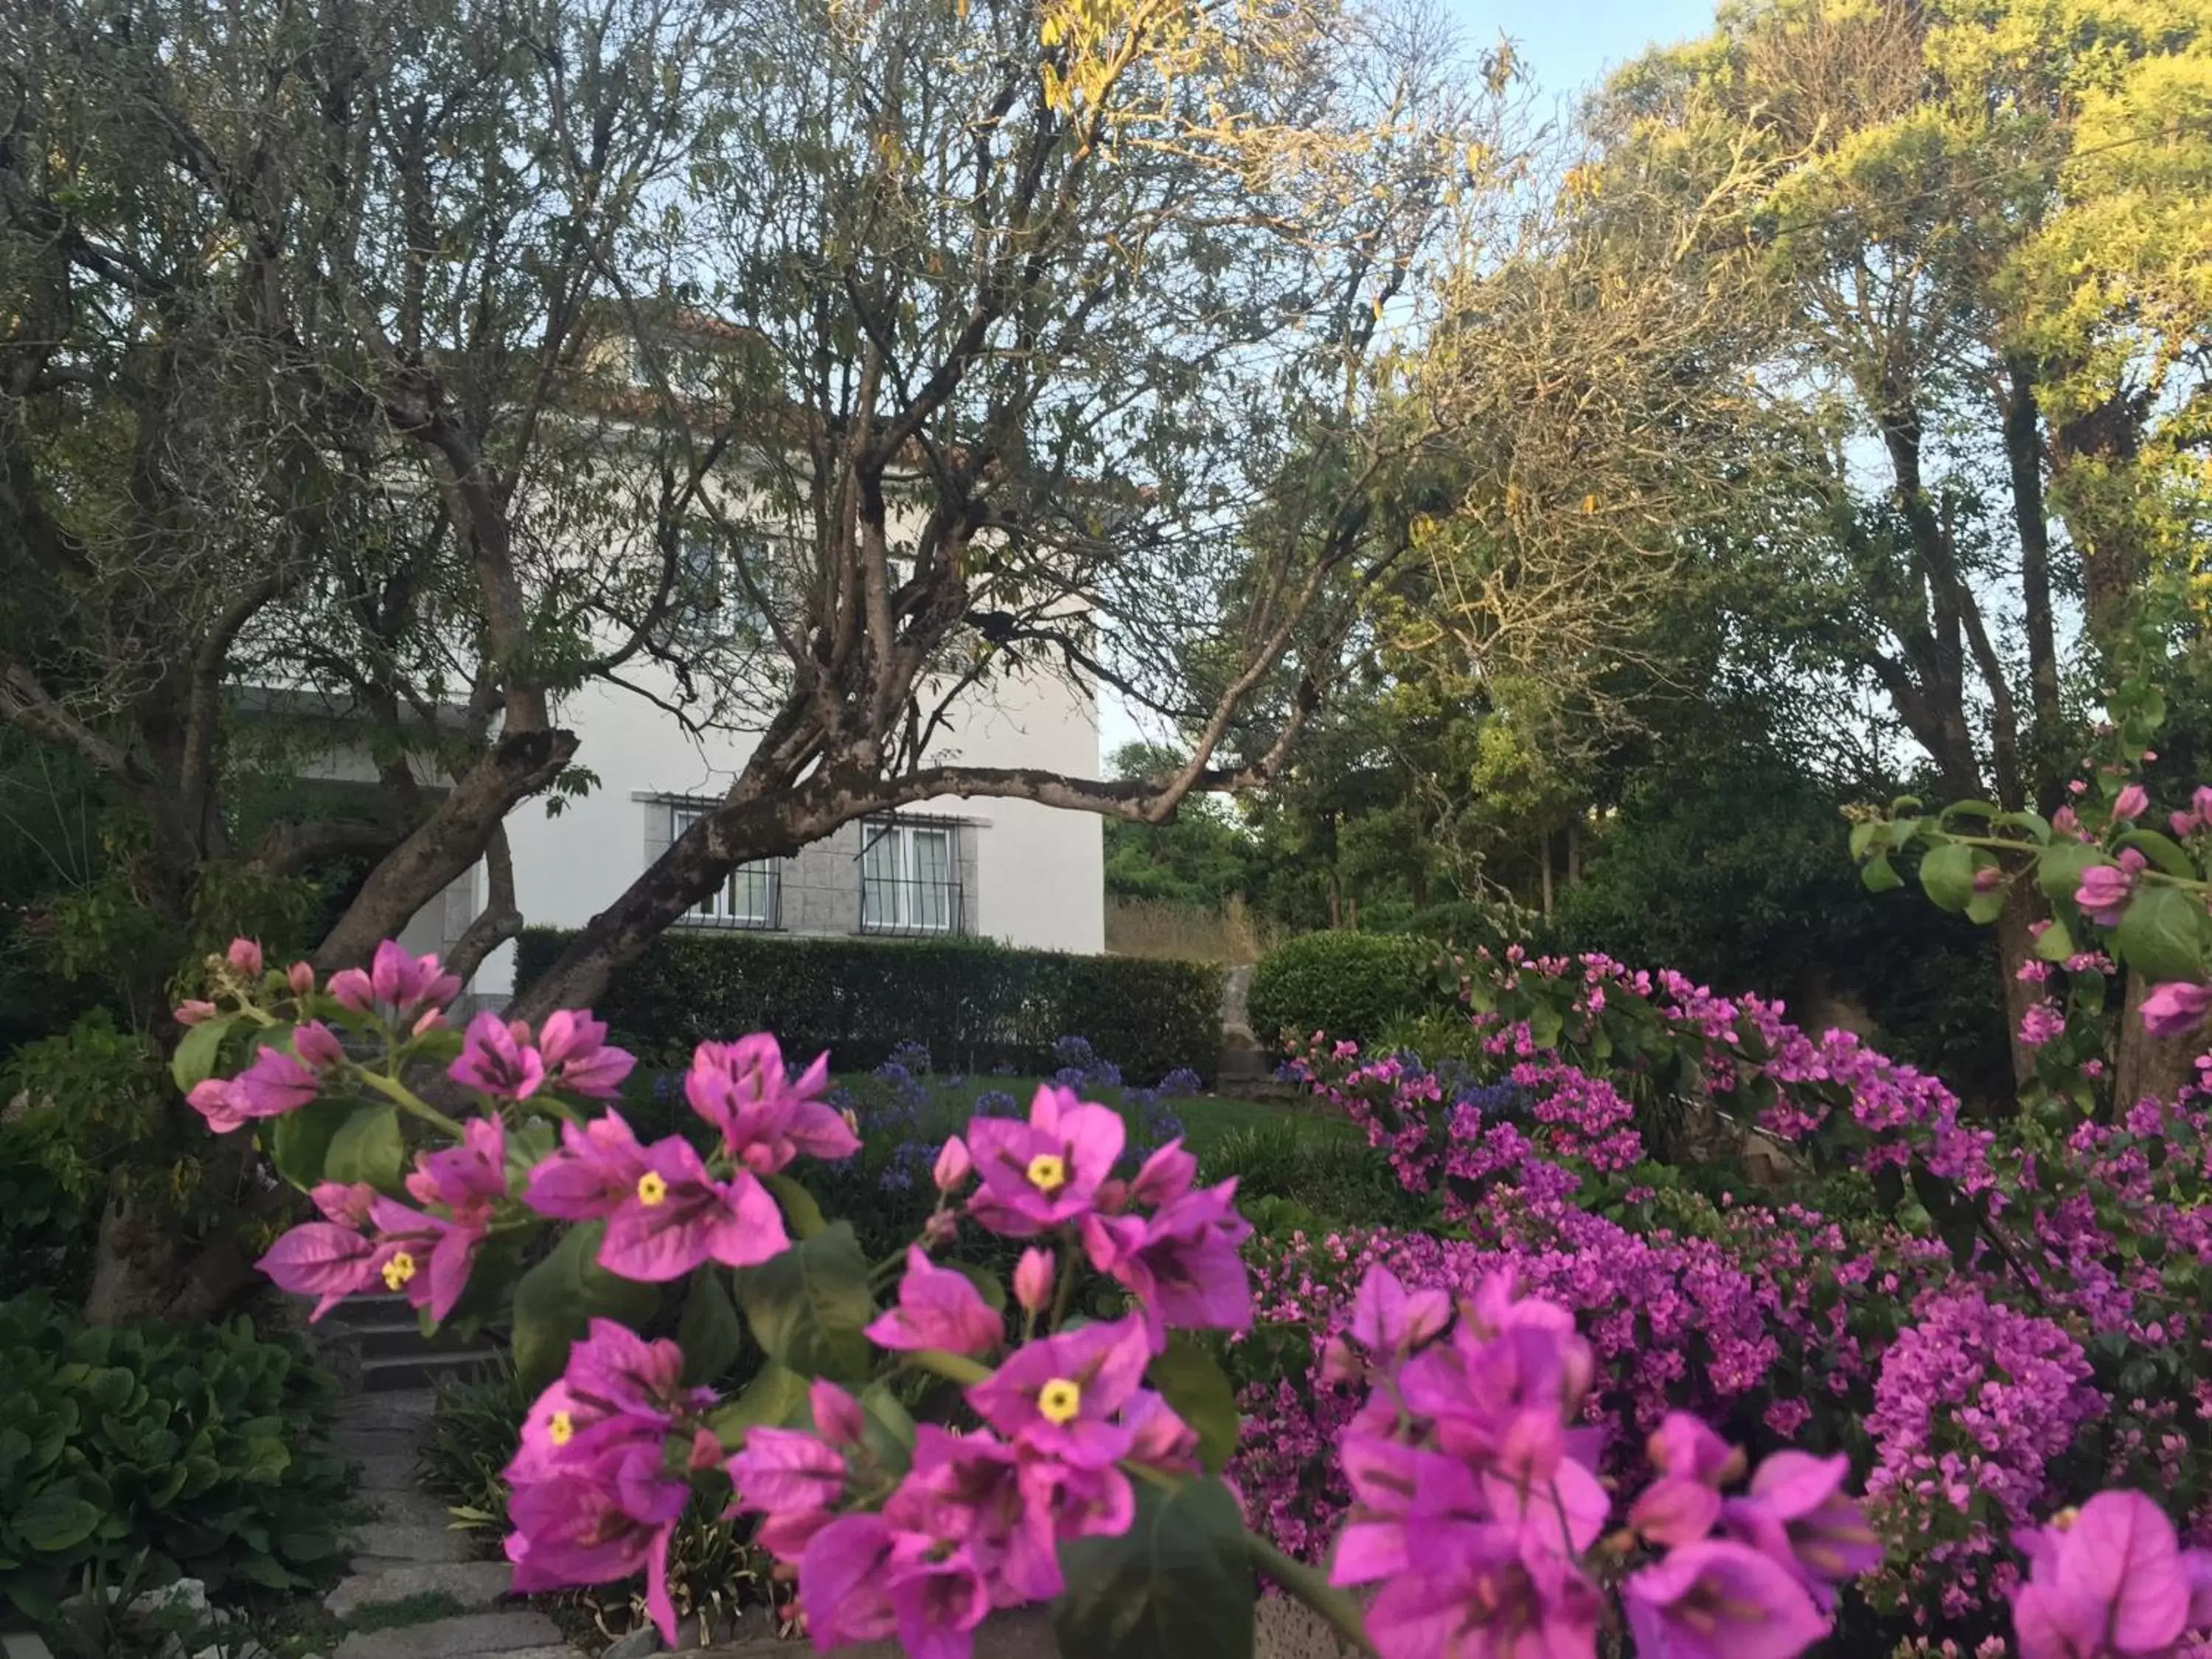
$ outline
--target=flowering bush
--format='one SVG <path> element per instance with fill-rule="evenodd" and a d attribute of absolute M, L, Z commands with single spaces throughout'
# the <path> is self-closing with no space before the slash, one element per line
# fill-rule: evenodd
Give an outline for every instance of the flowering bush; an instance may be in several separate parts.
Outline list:
<path fill-rule="evenodd" d="M 791 1068 L 770 1036 L 699 1045 L 684 1091 L 714 1139 L 643 1140 L 609 1107 L 631 1064 L 588 1016 L 560 1012 L 535 1030 L 481 1014 L 459 1035 L 443 1020 L 453 980 L 387 943 L 366 972 L 271 971 L 246 940 L 215 963 L 175 1066 L 191 1103 L 217 1133 L 252 1132 L 321 1214 L 279 1237 L 260 1264 L 279 1285 L 330 1306 L 377 1285 L 405 1294 L 434 1325 L 507 1310 L 519 1369 L 537 1393 L 506 1477 L 519 1590 L 645 1575 L 653 1615 L 672 1635 L 665 1553 L 677 1522 L 700 1498 L 758 1518 L 757 1542 L 794 1570 L 799 1602 L 819 1649 L 895 1635 L 912 1654 L 959 1656 L 991 1608 L 1051 1599 L 1064 1655 L 1216 1654 L 1250 1650 L 1255 1575 L 1264 1575 L 1388 1659 L 1472 1650 L 1594 1656 L 1601 1627 L 1625 1625 L 1643 1655 L 1791 1656 L 1827 1631 L 1837 1588 L 1871 1566 L 1880 1550 L 1844 1486 L 1846 1460 L 1783 1449 L 1754 1468 L 1701 1421 L 1671 1412 L 1651 1425 L 1640 1492 L 1615 1522 L 1594 1389 L 1599 1346 L 1624 1340 L 1601 1318 L 1586 1338 L 1562 1301 L 1519 1295 L 1510 1271 L 1470 1281 L 1463 1306 L 1379 1269 L 1363 1275 L 1330 1374 L 1368 1390 L 1333 1437 L 1350 1517 L 1326 1575 L 1246 1530 L 1237 1495 L 1220 1477 L 1239 1431 L 1229 1385 L 1194 1334 L 1244 1332 L 1254 1315 L 1233 1182 L 1200 1187 L 1194 1161 L 1172 1140 L 1121 1176 L 1122 1116 L 1048 1084 L 1024 1116 L 977 1115 L 932 1159 L 935 1207 L 904 1249 L 872 1263 L 845 1223 L 830 1224 L 793 1171 L 855 1152 L 854 1124 L 825 1103 L 826 1061 Z M 1020 1249 L 1008 1283 L 939 1263 L 934 1253 L 970 1227 Z M 746 1329 L 770 1363 L 734 1398 L 715 1388 Z M 428 1066 L 475 1101 L 459 1118 L 416 1087 Z M 642 1331 L 668 1294 L 682 1305 L 676 1341 Z M 1103 1318 L 1073 1316 L 1079 1281 L 1117 1299 Z M 1692 1296 L 1741 1296 L 1718 1280 Z"/>

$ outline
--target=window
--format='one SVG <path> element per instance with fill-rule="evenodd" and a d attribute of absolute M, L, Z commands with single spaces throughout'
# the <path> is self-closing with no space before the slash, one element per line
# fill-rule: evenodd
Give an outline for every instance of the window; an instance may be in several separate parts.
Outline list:
<path fill-rule="evenodd" d="M 964 931 L 964 916 L 960 883 L 957 823 L 950 821 L 896 819 L 865 823 L 860 855 L 862 933 L 945 933 Z"/>
<path fill-rule="evenodd" d="M 731 871 L 721 889 L 705 898 L 688 914 L 685 921 L 698 925 L 766 929 L 781 927 L 781 860 L 771 859 L 739 865 Z M 710 809 L 678 805 L 672 807 L 671 840 L 679 837 Z"/>
<path fill-rule="evenodd" d="M 759 592 L 782 614 L 788 602 L 788 574 L 769 538 L 749 527 L 730 532 L 702 526 L 684 531 L 678 546 L 673 609 L 678 629 L 696 639 L 769 639 L 773 633 L 754 594 Z"/>

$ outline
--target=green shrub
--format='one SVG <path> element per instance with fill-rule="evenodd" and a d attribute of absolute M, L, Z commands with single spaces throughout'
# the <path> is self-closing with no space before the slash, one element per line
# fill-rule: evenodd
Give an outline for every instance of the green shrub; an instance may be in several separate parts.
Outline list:
<path fill-rule="evenodd" d="M 245 1321 L 182 1328 L 91 1328 L 39 1294 L 0 1304 L 0 1593 L 33 1619 L 51 1619 L 58 1599 L 91 1582 L 198 1577 L 217 1595 L 252 1588 L 287 1591 L 331 1577 L 343 1563 L 338 1533 L 349 1519 L 347 1467 L 331 1446 L 337 1386 L 295 1343 L 258 1339 Z"/>
<path fill-rule="evenodd" d="M 1209 1182 L 1237 1177 L 1238 1206 L 1261 1233 L 1279 1237 L 1298 1229 L 1316 1232 L 1348 1226 L 1417 1226 L 1429 1218 L 1427 1200 L 1406 1192 L 1383 1154 L 1352 1136 L 1318 1136 L 1304 1132 L 1297 1121 L 1287 1121 L 1231 1131 L 1203 1158 L 1202 1176 Z"/>
<path fill-rule="evenodd" d="M 1264 957 L 1255 967 L 1248 997 L 1252 1029 L 1262 1043 L 1275 1043 L 1286 1030 L 1303 1037 L 1320 1030 L 1332 1037 L 1372 1044 L 1395 1019 L 1455 1006 L 1454 998 L 1439 988 L 1434 963 L 1441 948 L 1436 940 L 1419 937 L 1333 931 L 1310 933 L 1289 940 Z"/>
<path fill-rule="evenodd" d="M 619 973 L 594 1007 L 617 1038 L 650 1060 L 680 1062 L 697 1042 L 769 1030 L 796 1056 L 829 1049 L 841 1072 L 874 1066 L 904 1042 L 921 1042 L 940 1066 L 978 1072 L 1000 1064 L 1032 1073 L 1051 1071 L 1051 1047 L 1061 1036 L 1081 1035 L 1119 1064 L 1131 1082 L 1152 1083 L 1180 1066 L 1211 1078 L 1218 1055 L 1221 970 L 1200 963 L 1020 951 L 981 940 L 820 939 L 694 932 L 664 933 Z M 517 985 L 527 985 L 570 941 L 568 933 L 526 929 L 518 945 Z"/>

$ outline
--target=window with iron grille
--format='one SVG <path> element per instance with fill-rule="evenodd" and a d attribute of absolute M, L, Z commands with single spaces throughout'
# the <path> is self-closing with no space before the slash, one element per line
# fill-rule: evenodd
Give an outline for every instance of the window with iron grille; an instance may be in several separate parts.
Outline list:
<path fill-rule="evenodd" d="M 966 919 L 960 874 L 959 824 L 954 820 L 903 818 L 871 820 L 863 823 L 860 866 L 862 933 L 930 934 L 964 933 Z"/>
<path fill-rule="evenodd" d="M 731 870 L 721 888 L 705 898 L 684 918 L 688 924 L 742 928 L 774 929 L 781 927 L 781 860 L 769 859 L 740 865 Z M 677 805 L 671 806 L 671 841 L 679 837 L 710 808 Z"/>

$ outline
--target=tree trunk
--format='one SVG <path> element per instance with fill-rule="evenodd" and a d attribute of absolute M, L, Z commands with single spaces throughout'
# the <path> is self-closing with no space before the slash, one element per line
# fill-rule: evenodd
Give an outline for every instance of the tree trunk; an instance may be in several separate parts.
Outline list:
<path fill-rule="evenodd" d="M 1540 839 L 1540 893 L 1541 914 L 1547 921 L 1553 918 L 1554 890 L 1553 861 L 1553 835 L 1547 831 Z"/>
<path fill-rule="evenodd" d="M 112 1193 L 98 1228 L 92 1281 L 82 1312 L 89 1323 L 114 1325 L 155 1318 L 173 1323 L 197 1323 L 221 1316 L 258 1282 L 248 1253 L 228 1234 L 198 1244 L 182 1244 L 174 1219 L 147 1214 L 118 1190 Z"/>
<path fill-rule="evenodd" d="M 2171 1103 L 2183 1085 L 2193 1079 L 2193 1060 L 2203 1047 L 2202 1040 L 2187 1035 L 2166 1039 L 2152 1038 L 2142 1021 L 2139 1009 L 2152 987 L 2145 976 L 2130 971 L 2126 976 L 2127 989 L 2118 1040 L 2112 1101 L 2115 1115 L 2123 1114 L 2137 1101 L 2149 1096 Z"/>

